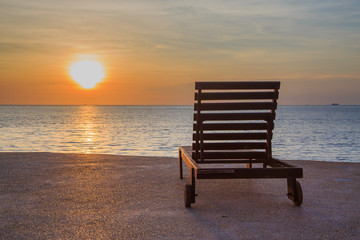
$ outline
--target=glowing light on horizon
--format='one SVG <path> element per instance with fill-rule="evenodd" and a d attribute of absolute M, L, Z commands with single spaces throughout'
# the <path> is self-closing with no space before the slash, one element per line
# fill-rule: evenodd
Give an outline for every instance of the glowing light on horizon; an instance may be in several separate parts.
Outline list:
<path fill-rule="evenodd" d="M 101 82 L 102 80 L 105 76 L 105 72 L 103 67 L 101 63 L 97 61 L 91 60 L 81 60 L 83 61 L 78 61 L 73 63 L 70 67 L 70 75 L 74 81 L 78 83 L 82 88 L 87 89 L 91 89 L 95 87 L 97 83 Z"/>

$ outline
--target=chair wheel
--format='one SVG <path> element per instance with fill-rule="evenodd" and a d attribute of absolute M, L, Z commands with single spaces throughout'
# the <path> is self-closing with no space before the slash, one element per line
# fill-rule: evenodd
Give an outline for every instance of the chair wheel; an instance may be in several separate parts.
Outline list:
<path fill-rule="evenodd" d="M 302 188 L 299 182 L 297 180 L 296 183 L 296 190 L 295 190 L 297 193 L 297 199 L 294 199 L 294 202 L 295 206 L 300 206 L 302 204 L 303 200 L 303 195 Z"/>
<path fill-rule="evenodd" d="M 186 183 L 184 190 L 184 200 L 185 206 L 186 208 L 190 208 L 191 207 L 192 193 L 191 189 L 191 185 L 187 184 Z"/>

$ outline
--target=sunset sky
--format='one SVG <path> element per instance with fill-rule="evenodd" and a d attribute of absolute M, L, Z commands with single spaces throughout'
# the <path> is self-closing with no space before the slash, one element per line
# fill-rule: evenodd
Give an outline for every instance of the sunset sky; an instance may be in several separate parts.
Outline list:
<path fill-rule="evenodd" d="M 360 1 L 277 1 L 228 1 L 175 1 L 163 0 L 123 1 L 25 0 L 0 0 L 0 104 L 157 104 L 192 104 L 194 81 L 279 80 L 283 83 L 280 90 L 280 104 L 360 104 Z M 93 89 L 83 89 L 72 80 L 69 71 L 71 64 L 80 60 L 96 60 L 104 66 L 105 78 Z"/>

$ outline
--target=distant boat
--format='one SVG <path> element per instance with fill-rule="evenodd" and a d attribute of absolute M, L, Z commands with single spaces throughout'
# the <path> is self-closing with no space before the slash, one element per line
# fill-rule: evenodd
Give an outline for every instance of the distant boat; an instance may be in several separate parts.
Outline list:
<path fill-rule="evenodd" d="M 335 106 L 339 106 L 339 104 L 337 103 L 333 103 L 330 105 Z"/>

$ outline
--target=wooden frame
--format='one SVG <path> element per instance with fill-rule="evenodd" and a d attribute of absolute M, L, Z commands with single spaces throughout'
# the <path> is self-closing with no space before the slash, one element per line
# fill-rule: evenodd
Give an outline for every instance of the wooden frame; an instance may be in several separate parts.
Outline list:
<path fill-rule="evenodd" d="M 193 145 L 188 147 L 179 147 L 179 160 L 180 178 L 183 179 L 183 171 L 182 162 L 184 161 L 190 171 L 190 184 L 186 184 L 184 193 L 185 207 L 190 207 L 195 201 L 195 179 L 236 179 L 259 178 L 287 178 L 288 196 L 298 207 L 302 202 L 302 192 L 300 184 L 296 179 L 304 177 L 302 168 L 292 166 L 272 157 L 271 143 L 275 117 L 275 111 L 277 107 L 277 99 L 279 95 L 280 82 L 195 82 L 195 92 L 193 136 Z"/>

